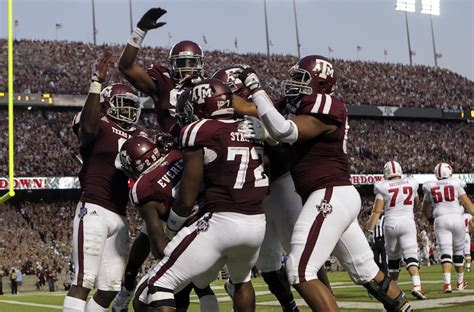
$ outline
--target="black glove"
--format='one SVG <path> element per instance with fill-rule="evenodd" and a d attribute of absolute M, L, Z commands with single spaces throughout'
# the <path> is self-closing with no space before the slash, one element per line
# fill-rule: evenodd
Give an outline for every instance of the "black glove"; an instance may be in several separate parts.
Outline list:
<path fill-rule="evenodd" d="M 164 26 L 167 22 L 157 22 L 157 20 L 167 12 L 166 10 L 159 8 L 152 8 L 145 13 L 137 24 L 137 27 L 144 31 L 146 31 Z"/>
<path fill-rule="evenodd" d="M 96 60 L 96 61 L 93 68 L 93 73 L 91 79 L 93 81 L 95 81 L 100 83 L 104 82 L 108 69 L 109 65 L 113 63 L 112 56 L 110 52 L 106 51 L 103 56 Z"/>

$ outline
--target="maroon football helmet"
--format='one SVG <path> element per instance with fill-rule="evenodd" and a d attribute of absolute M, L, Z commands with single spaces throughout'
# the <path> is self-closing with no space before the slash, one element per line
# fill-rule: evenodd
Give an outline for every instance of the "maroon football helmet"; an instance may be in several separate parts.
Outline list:
<path fill-rule="evenodd" d="M 161 163 L 163 155 L 160 152 L 156 144 L 147 138 L 142 136 L 138 136 L 129 139 L 123 144 L 120 150 L 120 159 L 123 169 L 129 177 L 135 180 L 139 178 L 143 173 L 156 164 Z"/>
<path fill-rule="evenodd" d="M 224 68 L 216 71 L 210 78 L 215 78 L 220 80 L 226 82 L 231 89 L 233 93 L 245 99 L 249 97 L 251 93 L 249 91 L 244 85 L 242 81 L 237 77 L 234 76 L 234 73 L 240 70 L 242 70 L 245 68 L 241 65 L 236 65 Z"/>
<path fill-rule="evenodd" d="M 141 110 L 139 97 L 136 94 L 132 88 L 123 84 L 118 83 L 107 86 L 100 92 L 100 103 L 105 114 L 117 121 L 123 126 L 128 127 L 138 122 Z"/>
<path fill-rule="evenodd" d="M 282 81 L 282 91 L 284 96 L 291 100 L 296 100 L 300 98 L 300 96 L 306 95 L 310 95 L 314 93 L 322 93 L 331 94 L 336 80 L 332 63 L 325 57 L 317 55 L 311 55 L 303 58 L 289 70 L 290 79 Z"/>
<path fill-rule="evenodd" d="M 175 44 L 170 51 L 169 57 L 171 77 L 175 79 L 180 80 L 190 75 L 201 75 L 203 68 L 203 60 L 204 56 L 203 52 L 201 48 L 196 42 L 190 41 L 185 40 Z"/>
<path fill-rule="evenodd" d="M 198 119 L 207 118 L 211 118 L 228 117 L 233 116 L 234 112 L 233 103 L 233 96 L 232 91 L 228 85 L 222 81 L 214 78 L 210 78 L 202 81 L 194 87 L 183 92 L 178 99 L 176 110 L 176 117 L 179 124 L 183 126 L 192 122 Z"/>

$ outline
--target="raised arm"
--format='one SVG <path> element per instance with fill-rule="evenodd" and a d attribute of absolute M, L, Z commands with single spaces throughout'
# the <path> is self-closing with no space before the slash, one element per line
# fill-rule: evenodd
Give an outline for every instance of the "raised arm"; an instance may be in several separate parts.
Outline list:
<path fill-rule="evenodd" d="M 79 139 L 81 148 L 85 148 L 89 144 L 94 141 L 97 135 L 99 126 L 99 120 L 101 111 L 100 102 L 100 95 L 102 88 L 102 84 L 105 79 L 107 73 L 108 67 L 112 63 L 112 57 L 110 53 L 106 52 L 101 58 L 97 60 L 94 66 L 94 71 L 91 80 L 90 89 L 83 108 L 80 115 L 79 127 Z"/>
<path fill-rule="evenodd" d="M 150 77 L 144 69 L 135 63 L 139 48 L 140 48 L 143 41 L 148 30 L 158 28 L 166 24 L 165 22 L 157 22 L 159 18 L 165 14 L 166 10 L 159 8 L 152 8 L 144 14 L 138 23 L 120 57 L 119 62 L 119 69 L 130 83 L 137 89 L 152 97 L 156 101 L 159 95 L 158 89 L 154 81 Z"/>
<path fill-rule="evenodd" d="M 260 82 L 258 77 L 252 68 L 247 67 L 239 74 L 239 78 L 243 81 L 245 85 L 252 93 L 252 97 L 253 101 L 256 105 L 258 115 L 264 124 L 271 137 L 278 141 L 291 144 L 297 142 L 302 142 L 307 141 L 324 133 L 333 131 L 337 129 L 337 125 L 328 124 L 313 116 L 307 115 L 299 115 L 290 120 L 285 119 L 276 109 L 273 103 L 265 91 L 261 87 Z"/>

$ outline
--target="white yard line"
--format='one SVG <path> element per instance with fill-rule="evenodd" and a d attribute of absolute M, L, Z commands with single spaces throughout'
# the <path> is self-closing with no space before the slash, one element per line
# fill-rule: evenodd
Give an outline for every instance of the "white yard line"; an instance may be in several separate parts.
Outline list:
<path fill-rule="evenodd" d="M 39 307 L 47 308 L 51 309 L 62 310 L 62 306 L 58 305 L 54 305 L 40 304 L 28 302 L 23 302 L 8 300 L 0 300 L 0 304 L 1 303 L 11 304 L 28 306 Z"/>

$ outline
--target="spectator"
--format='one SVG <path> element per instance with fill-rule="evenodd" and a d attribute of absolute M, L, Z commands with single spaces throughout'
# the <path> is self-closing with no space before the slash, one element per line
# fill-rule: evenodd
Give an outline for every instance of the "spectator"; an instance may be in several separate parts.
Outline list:
<path fill-rule="evenodd" d="M 16 278 L 17 293 L 19 294 L 21 289 L 21 287 L 23 284 L 23 275 L 20 269 L 15 268 Z"/>
<path fill-rule="evenodd" d="M 10 274 L 11 293 L 13 295 L 17 294 L 17 281 L 16 283 L 17 276 L 15 268 L 12 268 Z"/>

